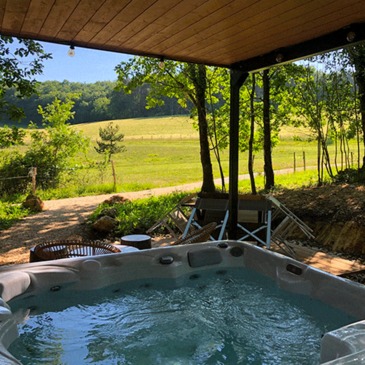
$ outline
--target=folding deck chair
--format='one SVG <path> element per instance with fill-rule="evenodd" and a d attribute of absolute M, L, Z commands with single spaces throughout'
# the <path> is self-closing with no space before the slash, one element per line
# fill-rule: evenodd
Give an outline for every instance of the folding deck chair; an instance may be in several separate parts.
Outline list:
<path fill-rule="evenodd" d="M 269 248 L 270 246 L 271 236 L 272 206 L 271 201 L 263 198 L 258 198 L 250 199 L 240 198 L 238 205 L 238 228 L 244 233 L 237 241 L 242 241 L 251 238 L 261 244 Z"/>
<path fill-rule="evenodd" d="M 217 227 L 216 225 L 215 230 L 210 236 L 210 240 L 222 240 L 225 232 L 228 219 L 229 215 L 228 206 L 228 199 L 208 198 L 204 198 L 198 197 L 193 208 L 184 231 L 181 238 L 185 238 L 191 229 L 191 227 L 195 227 L 199 229 L 211 222 L 217 222 Z M 218 232 L 218 236 L 214 235 L 214 232 Z"/>
<path fill-rule="evenodd" d="M 152 233 L 156 229 L 161 226 L 165 227 L 173 237 L 177 237 L 176 229 L 182 233 L 184 232 L 188 221 L 188 218 L 183 208 L 188 206 L 187 204 L 191 202 L 196 198 L 196 194 L 190 194 L 182 199 L 179 203 L 160 220 L 156 222 L 153 226 L 149 228 L 146 232 L 148 234 Z"/>

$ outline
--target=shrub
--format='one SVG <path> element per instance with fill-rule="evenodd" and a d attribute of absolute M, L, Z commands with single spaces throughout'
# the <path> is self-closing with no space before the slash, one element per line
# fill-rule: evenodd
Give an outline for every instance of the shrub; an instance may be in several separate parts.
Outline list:
<path fill-rule="evenodd" d="M 28 178 L 29 170 L 30 166 L 27 165 L 25 157 L 21 154 L 16 151 L 11 154 L 7 154 L 3 155 L 3 163 L 0 169 L 0 194 L 3 195 L 24 194 L 27 190 L 30 182 L 30 178 Z"/>
<path fill-rule="evenodd" d="M 186 193 L 174 193 L 167 195 L 143 199 L 139 199 L 132 201 L 127 200 L 122 202 L 111 205 L 107 203 L 102 203 L 93 213 L 90 218 L 90 223 L 94 222 L 103 215 L 107 215 L 110 210 L 113 209 L 113 215 L 118 223 L 116 228 L 114 234 L 119 237 L 130 234 L 144 233 L 158 221 L 164 218 L 168 212 L 174 208 L 183 197 L 187 195 Z"/>
<path fill-rule="evenodd" d="M 365 181 L 365 171 L 362 169 L 353 169 L 349 168 L 342 171 L 339 171 L 337 175 L 335 176 L 334 180 L 335 182 L 344 183 L 364 183 Z"/>

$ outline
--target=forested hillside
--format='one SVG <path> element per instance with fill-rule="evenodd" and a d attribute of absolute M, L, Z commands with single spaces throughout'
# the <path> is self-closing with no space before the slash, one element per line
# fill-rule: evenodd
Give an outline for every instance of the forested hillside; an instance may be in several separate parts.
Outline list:
<path fill-rule="evenodd" d="M 116 83 L 108 81 L 98 82 L 92 84 L 66 81 L 61 82 L 55 81 L 47 81 L 39 84 L 38 89 L 38 94 L 26 99 L 19 99 L 16 95 L 14 89 L 8 90 L 5 99 L 11 103 L 22 108 L 25 113 L 25 117 L 19 122 L 9 120 L 8 116 L 1 115 L 0 126 L 9 125 L 27 126 L 31 121 L 39 125 L 41 124 L 41 117 L 37 111 L 38 104 L 44 107 L 52 102 L 56 96 L 59 99 L 64 100 L 70 93 L 76 95 L 74 108 L 75 116 L 70 122 L 74 124 L 97 121 L 108 120 L 173 115 L 188 114 L 189 111 L 180 107 L 175 99 L 165 98 L 165 105 L 146 110 L 146 96 L 148 92 L 148 84 L 138 88 L 130 94 L 115 90 Z"/>

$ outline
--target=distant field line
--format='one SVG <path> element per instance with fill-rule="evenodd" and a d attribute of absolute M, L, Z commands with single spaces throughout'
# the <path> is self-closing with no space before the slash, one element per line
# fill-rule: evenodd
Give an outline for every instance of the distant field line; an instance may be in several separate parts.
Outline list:
<path fill-rule="evenodd" d="M 185 140 L 195 140 L 199 139 L 199 135 L 198 134 L 194 135 L 177 134 L 165 135 L 167 134 L 162 134 L 160 135 L 143 135 L 125 136 L 124 139 L 125 141 L 130 140 L 150 140 L 157 139 L 155 140 L 167 139 L 172 140 L 176 139 Z"/>

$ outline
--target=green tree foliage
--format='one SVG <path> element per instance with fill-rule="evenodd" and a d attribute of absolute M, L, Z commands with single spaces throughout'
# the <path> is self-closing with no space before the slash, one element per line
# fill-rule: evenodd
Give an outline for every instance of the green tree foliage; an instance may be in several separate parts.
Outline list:
<path fill-rule="evenodd" d="M 324 171 L 333 179 L 341 171 L 350 168 L 351 162 L 348 140 L 355 137 L 358 130 L 355 90 L 350 70 L 346 68 L 346 62 L 339 52 L 306 61 L 306 65 L 296 66 L 301 69 L 292 85 L 292 94 L 296 108 L 296 122 L 309 128 L 317 141 L 317 159 L 318 181 L 319 186 L 323 183 Z M 335 153 L 331 156 L 328 147 L 331 143 L 335 145 Z"/>
<path fill-rule="evenodd" d="M 348 57 L 349 63 L 353 67 L 354 71 L 354 78 L 357 85 L 358 91 L 357 95 L 356 95 L 359 100 L 361 127 L 362 133 L 365 137 L 365 43 L 361 43 L 352 47 L 346 48 L 344 51 L 345 56 Z M 362 170 L 365 170 L 365 154 L 364 152 L 362 166 Z M 365 151 L 365 139 L 363 136 L 363 147 Z"/>
<path fill-rule="evenodd" d="M 114 182 L 113 187 L 113 191 L 116 191 L 117 179 L 115 170 L 114 163 L 111 159 L 112 155 L 120 153 L 126 151 L 125 146 L 118 144 L 124 141 L 124 134 L 119 133 L 119 126 L 115 125 L 111 122 L 104 128 L 99 128 L 99 135 L 101 139 L 96 141 L 98 147 L 94 147 L 97 153 L 101 154 L 105 156 L 105 161 L 104 165 L 107 163 L 111 163 L 113 178 Z"/>
<path fill-rule="evenodd" d="M 32 140 L 30 150 L 26 153 L 26 157 L 31 165 L 37 167 L 38 171 L 37 181 L 44 187 L 52 187 L 57 186 L 61 173 L 65 171 L 69 165 L 70 159 L 77 153 L 85 149 L 89 142 L 80 132 L 70 128 L 69 120 L 73 119 L 74 115 L 72 109 L 74 105 L 74 101 L 70 98 L 63 102 L 55 97 L 53 102 L 44 108 L 39 105 L 38 112 L 42 117 L 43 130 L 34 130 L 31 134 Z"/>
<path fill-rule="evenodd" d="M 33 95 L 26 99 L 19 99 L 17 98 L 15 89 L 8 89 L 4 98 L 7 102 L 16 106 L 24 110 L 24 118 L 20 124 L 25 127 L 32 121 L 39 126 L 43 125 L 41 117 L 37 112 L 38 105 L 44 107 L 52 102 L 56 97 L 64 102 L 70 93 L 79 95 L 74 105 L 75 116 L 71 121 L 72 124 L 86 123 L 98 121 L 133 118 L 186 114 L 190 113 L 189 108 L 184 108 L 179 105 L 176 100 L 167 97 L 163 97 L 164 105 L 151 109 L 146 109 L 146 96 L 149 89 L 149 85 L 143 85 L 137 88 L 130 94 L 115 90 L 116 82 L 104 81 L 92 83 L 85 83 L 65 81 L 61 82 L 55 81 L 46 81 L 38 84 L 37 89 L 38 95 Z M 12 124 L 11 120 L 4 116 L 0 124 Z"/>
<path fill-rule="evenodd" d="M 12 87 L 15 98 L 22 98 L 29 97 L 36 93 L 37 83 L 35 76 L 41 74 L 43 69 L 43 61 L 52 57 L 50 54 L 45 53 L 41 45 L 36 42 L 31 40 L 19 39 L 15 41 L 12 37 L 0 36 L 0 111 L 2 115 L 6 115 L 14 120 L 19 120 L 24 116 L 24 112 L 20 106 L 12 100 L 4 98 L 7 91 Z"/>
<path fill-rule="evenodd" d="M 38 111 L 42 117 L 43 123 L 43 130 L 34 129 L 31 133 L 31 142 L 30 147 L 23 155 L 19 152 L 5 155 L 3 164 L 0 170 L 0 175 L 4 178 L 1 180 L 0 191 L 3 194 L 23 193 L 27 191 L 29 179 L 20 179 L 16 185 L 12 179 L 15 177 L 27 177 L 31 167 L 37 167 L 37 185 L 43 188 L 56 187 L 60 181 L 62 174 L 65 173 L 70 166 L 72 157 L 78 152 L 83 150 L 87 147 L 89 142 L 86 138 L 82 136 L 82 133 L 70 128 L 69 120 L 73 118 L 74 113 L 72 110 L 74 103 L 70 98 L 65 103 L 56 98 L 53 102 L 44 108 L 39 107 Z"/>
<path fill-rule="evenodd" d="M 6 148 L 12 146 L 20 145 L 24 144 L 23 140 L 25 136 L 26 133 L 21 129 L 16 126 L 9 127 L 7 126 L 2 127 L 4 128 L 0 128 L 0 149 Z"/>
<path fill-rule="evenodd" d="M 124 134 L 119 133 L 119 125 L 115 125 L 111 122 L 104 128 L 99 128 L 99 136 L 101 140 L 96 141 L 98 147 L 94 147 L 97 153 L 101 154 L 105 156 L 106 162 L 110 162 L 112 155 L 120 153 L 126 151 L 126 147 L 118 144 L 124 141 Z"/>
<path fill-rule="evenodd" d="M 206 66 L 170 61 L 165 61 L 162 68 L 159 60 L 145 57 L 135 57 L 127 62 L 123 62 L 116 67 L 116 71 L 118 75 L 118 89 L 126 92 L 130 92 L 143 85 L 149 85 L 148 93 L 145 96 L 147 103 L 147 108 L 151 108 L 164 105 L 164 101 L 163 97 L 175 98 L 182 107 L 186 108 L 190 102 L 193 106 L 193 111 L 197 117 L 200 143 L 200 156 L 203 176 L 202 191 L 207 192 L 214 192 L 215 190 L 212 165 L 210 157 L 210 152 L 206 103 L 207 90 L 208 86 L 207 79 L 207 70 Z"/>

